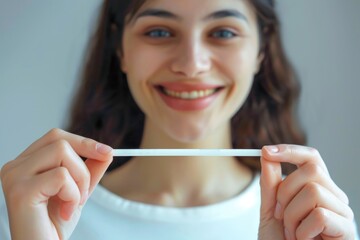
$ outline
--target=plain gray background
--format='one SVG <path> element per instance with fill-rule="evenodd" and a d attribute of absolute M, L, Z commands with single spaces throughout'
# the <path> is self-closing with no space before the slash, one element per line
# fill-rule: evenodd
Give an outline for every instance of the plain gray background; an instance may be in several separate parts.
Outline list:
<path fill-rule="evenodd" d="M 98 0 L 65 0 L 61 1 L 47 0 L 0 0 L 0 165 L 14 158 L 32 142 L 53 127 L 65 127 L 69 102 L 76 87 L 89 38 L 92 33 L 102 1 Z M 290 58 L 300 78 L 303 89 L 299 109 L 302 123 L 308 134 L 309 145 L 317 148 L 321 153 L 334 180 L 348 195 L 359 224 L 360 222 L 360 193 L 359 189 L 360 177 L 359 141 L 360 137 L 360 98 L 359 94 L 360 84 L 359 74 L 360 66 L 359 60 L 360 52 L 360 0 L 278 0 L 278 10 L 283 26 L 284 43 Z"/>

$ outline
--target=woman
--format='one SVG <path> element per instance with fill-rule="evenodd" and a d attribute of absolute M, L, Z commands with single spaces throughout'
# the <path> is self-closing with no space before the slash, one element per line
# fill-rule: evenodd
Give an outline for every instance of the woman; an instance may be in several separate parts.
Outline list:
<path fill-rule="evenodd" d="M 106 2 L 97 41 L 75 104 L 69 132 L 54 129 L 34 143 L 14 160 L 5 165 L 0 173 L 6 200 L 12 239 L 69 239 L 133 239 L 354 239 L 353 214 L 346 195 L 332 180 L 320 155 L 316 150 L 304 146 L 304 137 L 296 122 L 293 110 L 298 93 L 298 87 L 281 47 L 278 25 L 272 1 L 258 0 L 202 0 L 194 1 L 144 0 Z M 112 161 L 112 149 L 109 145 L 119 148 L 262 148 L 262 159 L 226 157 L 137 157 Z M 283 179 L 281 163 L 295 165 L 296 169 Z"/>

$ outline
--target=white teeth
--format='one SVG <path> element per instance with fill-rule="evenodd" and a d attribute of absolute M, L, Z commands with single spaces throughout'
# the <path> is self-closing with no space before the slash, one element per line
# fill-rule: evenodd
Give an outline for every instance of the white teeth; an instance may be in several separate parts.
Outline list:
<path fill-rule="evenodd" d="M 189 92 L 178 92 L 166 89 L 167 88 L 164 88 L 164 92 L 168 95 L 174 97 L 184 99 L 196 99 L 208 96 L 212 94 L 217 90 L 215 89 L 209 89 L 196 91 L 196 90 Z"/>

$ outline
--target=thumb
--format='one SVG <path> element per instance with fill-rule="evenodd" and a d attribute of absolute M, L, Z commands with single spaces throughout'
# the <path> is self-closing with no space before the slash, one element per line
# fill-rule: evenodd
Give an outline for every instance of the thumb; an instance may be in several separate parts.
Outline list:
<path fill-rule="evenodd" d="M 282 176 L 281 165 L 279 162 L 272 162 L 267 159 L 270 155 L 271 150 L 267 147 L 262 148 L 262 156 L 260 160 L 261 162 L 261 175 L 260 179 L 261 195 L 261 207 L 260 212 L 262 220 L 269 220 L 273 218 L 277 202 L 277 191 L 278 187 L 282 180 Z"/>

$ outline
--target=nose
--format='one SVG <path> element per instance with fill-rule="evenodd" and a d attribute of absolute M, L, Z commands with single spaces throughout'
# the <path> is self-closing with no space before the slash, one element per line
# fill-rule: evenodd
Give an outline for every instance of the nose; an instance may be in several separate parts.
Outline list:
<path fill-rule="evenodd" d="M 171 69 L 175 74 L 181 75 L 185 77 L 192 78 L 207 72 L 211 69 L 211 61 L 210 52 L 205 43 L 201 42 L 201 39 L 191 39 L 185 40 L 178 44 L 176 51 L 174 51 L 174 57 L 171 63 Z"/>

